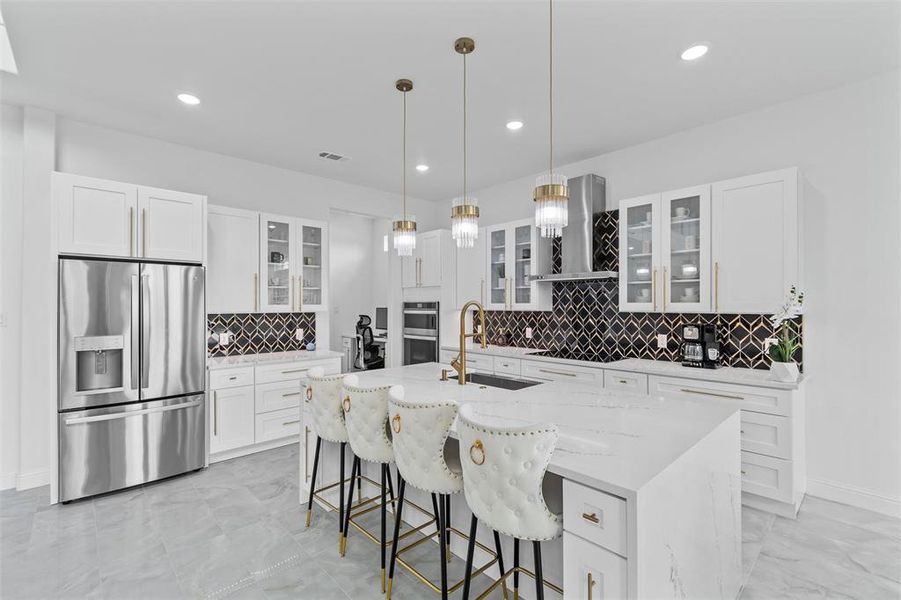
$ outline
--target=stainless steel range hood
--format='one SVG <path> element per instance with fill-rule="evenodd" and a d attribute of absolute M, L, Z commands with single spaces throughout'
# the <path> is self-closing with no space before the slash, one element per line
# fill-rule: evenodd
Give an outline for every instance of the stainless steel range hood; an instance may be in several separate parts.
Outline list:
<path fill-rule="evenodd" d="M 618 273 L 614 271 L 593 271 L 593 214 L 606 210 L 605 178 L 592 174 L 588 174 L 569 179 L 568 184 L 570 197 L 568 207 L 568 225 L 563 229 L 562 242 L 561 272 L 557 274 L 535 275 L 532 280 L 541 282 L 610 279 L 618 278 Z"/>

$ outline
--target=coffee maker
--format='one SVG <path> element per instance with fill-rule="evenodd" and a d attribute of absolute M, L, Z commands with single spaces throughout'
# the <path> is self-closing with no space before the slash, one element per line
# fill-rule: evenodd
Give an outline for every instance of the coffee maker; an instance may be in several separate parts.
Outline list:
<path fill-rule="evenodd" d="M 701 368 L 719 368 L 721 364 L 720 346 L 718 340 L 716 326 L 711 324 L 683 324 L 682 329 L 682 336 L 681 353 L 683 366 Z"/>

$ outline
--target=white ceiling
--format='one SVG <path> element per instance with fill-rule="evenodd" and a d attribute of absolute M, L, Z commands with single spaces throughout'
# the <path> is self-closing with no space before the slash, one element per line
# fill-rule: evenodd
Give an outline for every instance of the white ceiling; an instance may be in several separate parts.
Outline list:
<path fill-rule="evenodd" d="M 399 76 L 413 78 L 415 87 L 408 97 L 409 191 L 412 196 L 440 201 L 459 194 L 461 177 L 461 58 L 451 49 L 455 37 L 473 36 L 478 49 L 469 59 L 470 179 L 473 190 L 542 170 L 547 162 L 547 3 L 527 1 L 207 2 L 106 2 L 5 0 L 3 8 L 20 75 L 2 74 L 3 102 L 43 106 L 68 117 L 300 171 L 395 192 L 400 190 L 401 99 L 393 84 Z M 564 0 L 556 2 L 556 162 L 575 161 L 898 67 L 898 2 L 581 2 Z M 693 64 L 680 61 L 680 51 L 700 40 L 710 44 L 710 54 Z M 315 157 L 323 149 L 352 157 L 347 163 L 328 163 Z M 183 90 L 200 96 L 202 106 L 189 108 L 174 99 Z M 526 127 L 513 134 L 503 126 L 511 118 L 523 119 Z M 432 170 L 419 175 L 412 166 L 427 161 Z"/>

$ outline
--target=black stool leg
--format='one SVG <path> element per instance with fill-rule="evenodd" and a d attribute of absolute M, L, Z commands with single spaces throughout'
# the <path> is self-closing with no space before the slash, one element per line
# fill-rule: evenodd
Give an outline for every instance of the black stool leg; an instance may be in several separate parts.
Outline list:
<path fill-rule="evenodd" d="M 534 560 L 536 588 L 536 600 L 544 600 L 544 586 L 542 570 L 542 563 L 540 546 L 540 542 L 537 541 L 533 541 Z"/>
<path fill-rule="evenodd" d="M 387 600 L 390 600 L 398 546 L 400 525 L 401 525 L 402 511 L 404 503 L 405 482 L 398 473 L 398 499 L 392 544 L 391 557 L 390 557 L 386 595 Z"/>
<path fill-rule="evenodd" d="M 389 465 L 386 465 L 387 482 L 387 486 L 389 496 L 390 504 L 393 506 L 395 502 L 395 497 L 392 478 L 390 467 Z M 393 513 L 393 507 L 392 510 Z"/>
<path fill-rule="evenodd" d="M 349 489 L 348 493 L 347 508 L 344 515 L 343 531 L 341 539 L 339 543 L 339 552 L 342 557 L 345 555 L 347 537 L 351 512 L 351 507 L 353 503 L 354 481 L 360 467 L 359 458 L 355 457 L 354 458 L 351 471 L 351 477 L 348 485 Z"/>
<path fill-rule="evenodd" d="M 344 501 L 345 491 L 344 487 L 345 471 L 345 452 L 346 442 L 341 442 L 340 445 L 339 486 L 339 519 L 338 523 L 339 531 L 339 541 L 342 530 L 344 518 Z"/>
<path fill-rule="evenodd" d="M 436 494 L 432 493 L 431 497 L 433 505 L 433 510 L 436 526 L 437 531 L 439 532 L 441 531 L 438 505 L 437 498 Z"/>
<path fill-rule="evenodd" d="M 498 531 L 494 530 L 493 534 L 498 561 L 500 576 L 502 579 L 506 573 L 503 560 L 502 548 Z M 503 595 L 506 600 L 507 597 L 507 589 L 506 580 L 502 584 Z"/>
<path fill-rule="evenodd" d="M 445 536 L 446 512 L 446 504 L 444 495 L 438 494 L 439 516 L 439 538 L 441 570 L 441 596 L 442 600 L 447 600 L 447 550 Z"/>
<path fill-rule="evenodd" d="M 388 464 L 381 464 L 381 487 L 380 491 L 381 497 L 381 506 L 380 510 L 381 522 L 381 542 L 380 547 L 381 553 L 380 560 L 381 567 L 380 571 L 381 579 L 381 590 L 384 595 L 386 582 L 385 580 L 386 572 L 385 570 L 386 564 L 386 481 L 388 469 Z"/>
<path fill-rule="evenodd" d="M 518 570 L 520 566 L 519 553 L 519 539 L 514 538 L 513 547 L 514 559 L 513 590 L 514 596 L 514 600 L 518 600 L 519 596 L 518 594 L 519 572 Z"/>
<path fill-rule="evenodd" d="M 316 489 L 316 480 L 319 461 L 321 443 L 321 439 L 317 434 L 312 474 L 312 478 L 310 484 L 310 490 L 308 502 L 308 509 L 306 517 L 306 526 L 309 527 L 311 522 L 312 506 L 315 487 Z"/>
<path fill-rule="evenodd" d="M 464 576 L 464 582 L 462 596 L 462 600 L 469 600 L 469 596 L 471 581 L 471 577 L 474 551 L 477 532 L 477 526 L 478 522 L 477 517 L 473 514 L 472 516 L 467 551 L 466 564 Z"/>

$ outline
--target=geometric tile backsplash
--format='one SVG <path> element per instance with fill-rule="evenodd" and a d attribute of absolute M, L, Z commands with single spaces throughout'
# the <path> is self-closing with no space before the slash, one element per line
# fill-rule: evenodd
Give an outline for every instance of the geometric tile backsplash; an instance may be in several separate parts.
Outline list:
<path fill-rule="evenodd" d="M 486 311 L 486 327 L 489 343 L 494 343 L 500 333 L 507 334 L 507 345 L 549 349 L 573 359 L 600 362 L 632 358 L 679 361 L 679 348 L 681 341 L 681 326 L 685 323 L 715 324 L 719 331 L 723 365 L 768 370 L 771 361 L 763 349 L 765 339 L 775 335 L 767 315 L 751 314 L 691 314 L 618 312 L 618 284 L 616 280 L 592 280 L 553 282 L 553 307 L 551 311 Z M 595 214 L 594 225 L 594 270 L 618 270 L 618 210 Z M 656 334 L 668 335 L 667 348 L 657 349 Z M 554 271 L 559 264 L 559 244 L 554 243 Z M 794 358 L 801 367 L 802 351 L 800 347 Z M 524 330 L 532 327 L 533 337 L 526 340 Z M 796 330 L 800 334 L 802 325 L 798 321 Z"/>
<path fill-rule="evenodd" d="M 315 313 L 241 313 L 239 314 L 208 314 L 207 319 L 207 328 L 209 333 L 219 333 L 228 330 L 235 336 L 228 346 L 219 346 L 216 340 L 208 336 L 208 356 L 215 357 L 302 350 L 307 343 L 315 342 Z M 304 338 L 303 342 L 296 340 L 295 333 L 298 328 L 304 329 Z"/>

